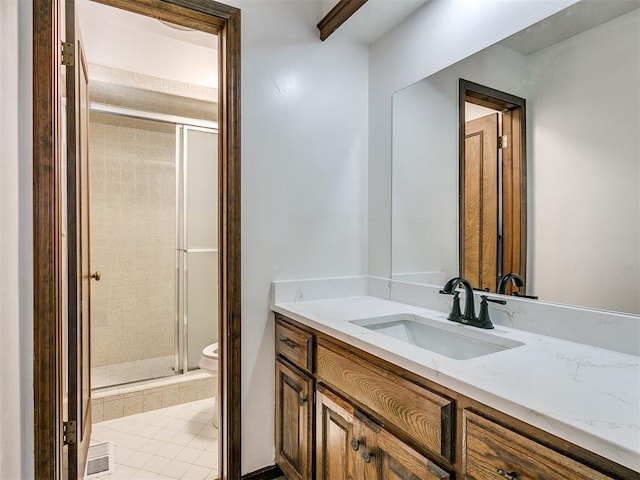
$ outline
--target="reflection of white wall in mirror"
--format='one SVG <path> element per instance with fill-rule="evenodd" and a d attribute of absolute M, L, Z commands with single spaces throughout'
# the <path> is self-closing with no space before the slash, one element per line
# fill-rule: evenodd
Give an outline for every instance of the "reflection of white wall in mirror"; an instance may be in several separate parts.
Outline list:
<path fill-rule="evenodd" d="M 468 121 L 483 117 L 498 112 L 492 109 L 471 103 L 467 102 L 465 105 L 465 121 L 469 122 Z"/>
<path fill-rule="evenodd" d="M 446 279 L 458 274 L 458 79 L 464 78 L 520 96 L 525 96 L 524 56 L 498 45 L 484 51 L 413 85 L 395 94 L 393 98 L 392 233 L 392 276 L 398 280 L 402 274 L 423 272 L 442 271 Z"/>
<path fill-rule="evenodd" d="M 530 207 L 531 243 L 534 253 L 530 266 L 532 292 L 547 300 L 640 314 L 640 87 L 640 11 L 637 10 L 530 56 L 529 67 L 531 84 L 529 110 L 531 120 L 530 135 L 533 158 L 530 169 Z"/>

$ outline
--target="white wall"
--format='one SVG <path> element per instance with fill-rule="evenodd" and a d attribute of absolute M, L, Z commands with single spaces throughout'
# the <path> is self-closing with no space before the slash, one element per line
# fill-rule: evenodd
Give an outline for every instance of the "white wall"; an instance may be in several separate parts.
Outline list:
<path fill-rule="evenodd" d="M 368 49 L 335 35 L 320 43 L 316 24 L 323 14 L 321 1 L 282 0 L 278 1 L 248 0 L 231 2 L 242 9 L 242 318 L 243 473 L 250 472 L 274 462 L 274 328 L 269 306 L 270 282 L 275 279 L 307 278 L 366 273 L 367 122 Z"/>
<path fill-rule="evenodd" d="M 576 2 L 576 0 L 523 0 L 513 1 L 477 0 L 432 0 L 397 27 L 371 45 L 370 50 L 369 103 L 369 193 L 368 225 L 369 231 L 368 256 L 368 270 L 370 275 L 390 277 L 391 267 L 391 137 L 392 97 L 393 93 L 462 59 Z"/>
<path fill-rule="evenodd" d="M 32 333 L 32 279 L 31 169 L 31 2 L 27 0 L 3 0 L 0 5 L 0 72 L 0 142 L 2 153 L 0 164 L 0 332 L 0 472 L 0 479 L 33 479 L 33 394 L 32 356 L 33 350 Z"/>

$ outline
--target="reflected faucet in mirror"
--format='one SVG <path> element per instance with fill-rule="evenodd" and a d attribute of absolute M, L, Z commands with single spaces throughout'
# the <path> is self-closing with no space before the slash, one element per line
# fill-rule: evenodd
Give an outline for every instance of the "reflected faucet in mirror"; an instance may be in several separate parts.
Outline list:
<path fill-rule="evenodd" d="M 499 281 L 497 291 L 498 294 L 507 294 L 507 288 L 510 282 L 517 288 L 523 288 L 524 290 L 525 284 L 524 279 L 519 275 L 515 273 L 508 273 L 502 277 Z M 517 291 L 515 291 L 511 294 L 518 297 L 537 300 L 539 298 L 537 296 L 524 294 Z"/>
<path fill-rule="evenodd" d="M 515 287 L 520 288 L 524 287 L 525 285 L 524 279 L 519 275 L 515 273 L 508 273 L 501 278 L 498 284 L 497 291 L 498 294 L 506 294 L 506 291 L 509 281 L 511 281 Z"/>

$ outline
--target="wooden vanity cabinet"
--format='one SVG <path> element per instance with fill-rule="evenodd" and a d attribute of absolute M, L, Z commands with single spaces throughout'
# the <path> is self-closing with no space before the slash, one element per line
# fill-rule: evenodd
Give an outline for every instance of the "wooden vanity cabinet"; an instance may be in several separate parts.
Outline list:
<path fill-rule="evenodd" d="M 640 474 L 495 410 L 445 387 L 431 382 L 329 336 L 305 327 L 276 314 L 276 461 L 289 480 L 437 480 L 454 479 L 477 480 L 640 480 Z"/>

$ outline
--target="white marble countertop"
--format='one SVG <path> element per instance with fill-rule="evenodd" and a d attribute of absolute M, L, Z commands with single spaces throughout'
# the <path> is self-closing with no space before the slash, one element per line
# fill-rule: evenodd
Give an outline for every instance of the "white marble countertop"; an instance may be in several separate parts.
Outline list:
<path fill-rule="evenodd" d="M 455 360 L 369 330 L 349 322 L 354 320 L 398 314 L 414 314 L 455 325 L 442 312 L 364 295 L 330 299 L 274 303 L 273 310 L 295 320 L 460 393 L 629 468 L 640 472 L 640 357 L 497 325 L 488 334 L 525 343 L 519 347 L 467 360 Z M 460 324 L 461 329 L 479 329 Z"/>

